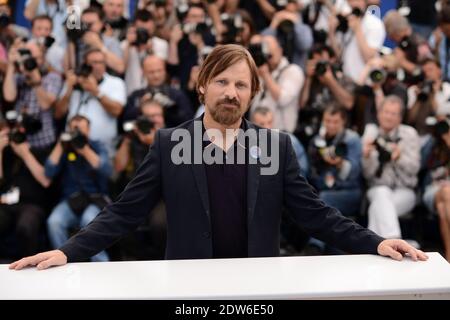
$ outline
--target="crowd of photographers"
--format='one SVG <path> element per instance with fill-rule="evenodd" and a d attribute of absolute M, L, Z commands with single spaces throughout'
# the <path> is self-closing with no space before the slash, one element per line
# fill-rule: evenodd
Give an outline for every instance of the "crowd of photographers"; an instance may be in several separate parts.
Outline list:
<path fill-rule="evenodd" d="M 247 47 L 256 62 L 263 89 L 254 99 L 246 117 L 262 127 L 284 130 L 290 135 L 302 172 L 324 202 L 337 208 L 345 215 L 357 219 L 385 238 L 403 237 L 420 247 L 418 234 L 405 234 L 400 218 L 410 215 L 416 207 L 437 217 L 443 252 L 450 262 L 450 5 L 447 0 L 423 1 L 399 1 L 398 7 L 381 17 L 376 15 L 380 0 L 135 0 L 27 0 L 24 15 L 31 23 L 30 30 L 15 24 L 12 18 L 13 1 L 0 0 L 0 79 L 1 83 L 0 156 L 0 255 L 12 258 L 31 254 L 49 247 L 58 248 L 71 234 L 91 222 L 103 206 L 119 195 L 144 158 L 159 128 L 176 126 L 201 114 L 205 107 L 200 104 L 195 90 L 201 63 L 216 44 L 237 43 Z M 165 205 L 161 202 L 141 227 L 114 247 L 98 254 L 92 260 L 164 258 L 165 241 Z M 306 245 L 310 253 L 340 252 L 315 239 L 305 238 L 294 231 L 289 222 L 283 223 L 283 249 Z M 388 39 L 395 44 L 393 49 L 383 46 Z"/>

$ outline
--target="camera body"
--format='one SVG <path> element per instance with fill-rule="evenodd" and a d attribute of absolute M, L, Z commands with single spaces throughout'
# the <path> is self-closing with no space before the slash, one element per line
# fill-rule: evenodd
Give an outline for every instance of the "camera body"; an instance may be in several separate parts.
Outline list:
<path fill-rule="evenodd" d="M 190 35 L 188 34 L 195 33 L 200 34 L 202 35 L 207 32 L 208 28 L 208 26 L 206 23 L 202 22 L 203 23 L 186 23 L 182 25 L 182 30 L 185 35 Z"/>
<path fill-rule="evenodd" d="M 77 127 L 75 130 L 62 133 L 60 138 L 63 148 L 64 152 L 69 155 L 68 156 L 69 160 L 73 161 L 77 158 L 75 156 L 74 158 L 75 150 L 84 148 L 88 143 L 88 139 Z"/>
<path fill-rule="evenodd" d="M 136 41 L 131 45 L 137 46 L 147 44 L 150 38 L 150 35 L 147 29 L 143 28 L 137 28 L 136 31 Z"/>
<path fill-rule="evenodd" d="M 316 77 L 319 77 L 323 76 L 326 72 L 330 64 L 328 61 L 324 60 L 319 60 L 316 64 L 315 68 L 314 73 Z"/>
<path fill-rule="evenodd" d="M 385 138 L 381 136 L 379 136 L 375 139 L 374 143 L 375 147 L 378 152 L 379 167 L 378 168 L 376 172 L 376 177 L 381 177 L 384 167 L 384 166 L 392 160 L 392 153 L 393 151 L 392 144 L 396 144 L 400 141 L 399 137 L 398 139 L 390 140 Z"/>
<path fill-rule="evenodd" d="M 425 122 L 428 127 L 430 127 L 431 130 L 434 135 L 439 137 L 449 132 L 450 130 L 450 120 L 447 115 L 447 117 L 441 120 L 436 119 L 438 118 L 432 117 L 427 117 Z"/>
<path fill-rule="evenodd" d="M 75 71 L 75 75 L 78 77 L 82 77 L 86 78 L 90 76 L 92 74 L 93 70 L 92 66 L 85 63 L 82 63 Z M 80 84 L 78 83 L 74 86 L 74 90 L 84 91 L 82 90 L 84 90 Z"/>
<path fill-rule="evenodd" d="M 256 66 L 259 67 L 267 63 L 271 56 L 267 45 L 263 42 L 260 43 L 250 44 L 248 49 L 255 62 Z"/>
<path fill-rule="evenodd" d="M 340 14 L 338 16 L 337 14 L 338 21 L 338 25 L 336 29 L 336 31 L 339 31 L 343 33 L 346 33 L 348 30 L 349 29 L 348 20 L 347 16 L 344 16 Z M 364 14 L 362 10 L 358 8 L 353 8 L 351 15 L 361 18 L 363 15 Z"/>
<path fill-rule="evenodd" d="M 42 129 L 42 124 L 41 120 L 25 113 L 21 114 L 14 110 L 10 110 L 5 115 L 8 127 L 10 128 L 9 139 L 16 144 L 20 144 L 26 141 L 26 137 L 29 133 L 31 135 L 36 133 Z"/>
<path fill-rule="evenodd" d="M 240 32 L 242 32 L 243 28 L 243 20 L 241 15 L 239 14 L 230 15 L 226 13 L 222 13 L 220 17 L 223 24 L 226 28 L 226 30 L 222 35 L 222 44 L 236 43 L 236 40 Z"/>
<path fill-rule="evenodd" d="M 38 64 L 37 61 L 32 55 L 30 50 L 26 48 L 21 48 L 17 50 L 20 56 L 20 60 L 15 62 L 16 69 L 19 71 L 23 69 L 24 70 L 30 72 L 38 68 Z"/>
<path fill-rule="evenodd" d="M 345 157 L 347 154 L 348 149 L 346 143 L 342 141 L 340 141 L 335 144 L 334 144 L 327 146 L 325 139 L 321 138 L 314 140 L 314 145 L 318 152 L 321 156 L 323 158 L 328 157 L 332 159 L 334 159 L 340 157 Z"/>
<path fill-rule="evenodd" d="M 372 84 L 380 84 L 384 83 L 387 77 L 387 73 L 384 69 L 380 68 L 373 68 L 369 73 L 369 79 Z"/>
<path fill-rule="evenodd" d="M 433 89 L 434 81 L 430 80 L 425 80 L 418 86 L 419 90 L 419 92 L 417 96 L 417 100 L 421 102 L 426 102 L 429 98 L 433 92 Z"/>
<path fill-rule="evenodd" d="M 136 120 L 132 121 L 128 121 L 123 124 L 123 129 L 126 134 L 133 134 L 134 130 L 136 129 L 143 134 L 149 134 L 154 127 L 154 123 L 149 119 L 143 115 L 140 115 Z"/>
<path fill-rule="evenodd" d="M 89 24 L 82 22 L 81 21 L 80 28 L 66 28 L 66 33 L 69 40 L 73 42 L 76 42 L 82 38 L 87 31 L 89 31 L 91 26 Z"/>

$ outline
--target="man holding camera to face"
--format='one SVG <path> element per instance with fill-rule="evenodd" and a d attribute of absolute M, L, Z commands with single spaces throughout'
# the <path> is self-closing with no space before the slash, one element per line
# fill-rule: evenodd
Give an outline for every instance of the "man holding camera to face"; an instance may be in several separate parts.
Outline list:
<path fill-rule="evenodd" d="M 66 82 L 55 108 L 55 119 L 62 119 L 66 114 L 70 118 L 78 114 L 83 115 L 91 121 L 91 135 L 92 139 L 101 141 L 107 148 L 111 157 L 113 156 L 115 148 L 114 141 L 117 135 L 117 118 L 121 113 L 126 100 L 126 91 L 124 81 L 120 78 L 109 75 L 106 71 L 106 56 L 100 49 L 92 49 L 84 55 L 84 64 L 77 72 L 69 71 L 66 76 Z"/>
<path fill-rule="evenodd" d="M 102 208 L 110 202 L 107 196 L 107 182 L 112 170 L 106 148 L 101 142 L 90 139 L 90 122 L 85 116 L 76 115 L 69 120 L 68 131 L 63 133 L 45 164 L 45 175 L 50 182 L 57 174 L 62 173 L 62 201 L 54 208 L 47 221 L 47 225 L 51 244 L 55 248 L 61 246 L 69 237 L 69 233 L 72 228 L 84 227 L 95 218 Z M 92 261 L 108 261 L 108 255 L 103 251 L 93 257 Z"/>
<path fill-rule="evenodd" d="M 336 61 L 335 52 L 330 46 L 319 44 L 313 48 L 310 58 L 307 62 L 305 83 L 300 94 L 300 125 L 302 139 L 304 143 L 309 143 L 310 138 L 318 132 L 323 111 L 329 105 L 335 101 L 349 110 L 353 107 L 354 101 L 353 95 L 354 85 L 350 78 L 344 75 Z"/>
<path fill-rule="evenodd" d="M 9 52 L 9 61 L 3 85 L 3 94 L 6 101 L 15 103 L 14 109 L 25 122 L 22 122 L 23 129 L 26 130 L 26 138 L 32 148 L 41 150 L 51 148 L 56 140 L 55 129 L 53 122 L 53 107 L 62 84 L 61 77 L 56 73 L 51 71 L 46 64 L 42 50 L 39 46 L 33 43 L 24 44 L 19 38 Z"/>
<path fill-rule="evenodd" d="M 402 237 L 398 217 L 406 214 L 413 209 L 416 203 L 416 195 L 414 189 L 417 184 L 417 176 L 420 166 L 420 141 L 416 130 L 409 126 L 401 124 L 404 111 L 404 105 L 402 100 L 396 96 L 387 96 L 378 109 L 378 125 L 372 124 L 367 124 L 363 137 L 363 156 L 362 163 L 364 176 L 367 181 L 369 189 L 367 195 L 370 203 L 368 211 L 368 228 L 387 238 Z"/>

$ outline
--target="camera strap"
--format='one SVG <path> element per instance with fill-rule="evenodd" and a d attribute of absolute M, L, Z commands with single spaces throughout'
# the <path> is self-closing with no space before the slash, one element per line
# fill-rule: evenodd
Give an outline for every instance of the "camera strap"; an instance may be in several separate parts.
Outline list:
<path fill-rule="evenodd" d="M 89 100 L 90 100 L 92 96 L 88 93 L 86 96 L 84 91 L 80 91 L 80 98 L 79 103 L 76 110 L 75 114 L 77 115 L 80 114 L 80 109 L 87 104 Z"/>

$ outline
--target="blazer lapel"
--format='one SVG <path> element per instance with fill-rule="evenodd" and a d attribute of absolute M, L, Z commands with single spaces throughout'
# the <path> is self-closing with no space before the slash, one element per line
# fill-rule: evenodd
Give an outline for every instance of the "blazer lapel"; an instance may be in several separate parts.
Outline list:
<path fill-rule="evenodd" d="M 203 162 L 203 150 L 202 146 L 203 140 L 202 121 L 202 117 L 201 117 L 194 120 L 188 129 L 191 136 L 191 160 L 194 162 L 191 166 L 196 183 L 201 199 L 204 209 L 207 215 L 210 221 L 210 213 L 209 198 L 207 182 L 205 166 Z"/>
<path fill-rule="evenodd" d="M 247 188 L 248 220 L 247 219 L 249 225 L 253 217 L 257 198 L 259 183 L 260 175 L 261 163 L 259 159 L 259 154 L 258 137 L 250 134 L 248 141 L 248 157 L 247 161 L 249 161 L 247 168 Z M 249 122 L 245 120 L 248 129 L 251 129 L 257 131 L 255 127 Z"/>

